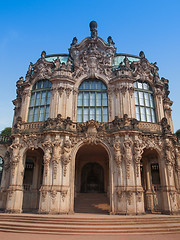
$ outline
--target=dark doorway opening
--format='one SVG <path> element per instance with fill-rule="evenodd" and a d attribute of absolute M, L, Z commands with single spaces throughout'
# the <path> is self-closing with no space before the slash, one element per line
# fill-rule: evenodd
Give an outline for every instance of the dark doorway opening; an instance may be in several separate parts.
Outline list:
<path fill-rule="evenodd" d="M 99 193 L 103 193 L 104 191 L 104 171 L 101 165 L 100 164 L 91 162 L 92 163 L 88 163 L 82 168 L 81 177 L 81 193 L 92 193 L 90 192 Z"/>

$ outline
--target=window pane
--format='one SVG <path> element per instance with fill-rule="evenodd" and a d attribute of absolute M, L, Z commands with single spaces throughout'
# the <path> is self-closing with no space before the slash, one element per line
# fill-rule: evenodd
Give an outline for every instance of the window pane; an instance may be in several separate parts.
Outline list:
<path fill-rule="evenodd" d="M 136 106 L 136 117 L 139 122 L 140 120 L 140 114 L 139 107 Z"/>
<path fill-rule="evenodd" d="M 89 120 L 89 109 L 88 108 L 84 108 L 84 120 L 85 122 Z"/>
<path fill-rule="evenodd" d="M 41 104 L 39 105 L 45 105 L 46 97 L 46 92 L 44 90 L 41 95 Z"/>
<path fill-rule="evenodd" d="M 95 92 L 91 92 L 90 95 L 90 106 L 95 106 Z"/>
<path fill-rule="evenodd" d="M 89 93 L 86 93 L 85 91 L 84 96 L 84 106 L 89 106 Z"/>
<path fill-rule="evenodd" d="M 148 90 L 149 88 L 148 84 L 147 83 L 143 83 L 143 89 Z"/>
<path fill-rule="evenodd" d="M 43 121 L 44 117 L 44 107 L 40 107 L 39 117 L 39 121 Z"/>
<path fill-rule="evenodd" d="M 81 91 L 78 95 L 78 106 L 82 106 L 83 102 L 82 99 L 83 101 L 83 93 Z"/>
<path fill-rule="evenodd" d="M 50 100 L 51 92 L 49 90 L 47 93 L 47 103 L 45 104 L 50 104 Z"/>
<path fill-rule="evenodd" d="M 103 97 L 102 102 L 103 107 L 104 106 L 107 106 L 108 105 L 107 100 L 107 93 L 102 93 L 102 99 Z"/>
<path fill-rule="evenodd" d="M 33 108 L 31 108 L 30 107 L 29 112 L 28 122 L 31 122 L 32 120 L 33 112 Z"/>
<path fill-rule="evenodd" d="M 101 89 L 101 82 L 99 81 L 97 81 L 96 85 L 96 89 Z"/>
<path fill-rule="evenodd" d="M 42 121 L 48 118 L 49 114 L 49 108 L 51 92 L 50 93 L 51 82 L 47 80 L 42 80 L 40 81 L 39 81 L 33 86 L 31 96 L 30 105 L 29 109 L 28 120 L 29 122 L 34 121 Z M 46 108 L 46 112 L 44 112 L 45 110 Z M 50 89 L 47 89 L 48 88 Z"/>
<path fill-rule="evenodd" d="M 149 94 L 148 93 L 144 93 L 145 101 L 145 105 L 149 107 L 150 106 L 149 99 L 149 95 L 148 97 Z"/>
<path fill-rule="evenodd" d="M 33 93 L 31 97 L 30 106 L 33 106 L 34 105 L 35 93 Z"/>
<path fill-rule="evenodd" d="M 143 92 L 139 92 L 139 99 L 140 105 L 144 106 L 144 101 Z"/>
<path fill-rule="evenodd" d="M 35 109 L 34 107 L 34 111 L 33 122 L 39 121 L 38 120 L 38 107 L 36 107 Z"/>
<path fill-rule="evenodd" d="M 82 108 L 78 108 L 77 111 L 77 122 L 82 122 Z"/>
<path fill-rule="evenodd" d="M 141 115 L 141 121 L 146 121 L 145 112 L 145 108 L 144 107 L 140 107 Z"/>
<path fill-rule="evenodd" d="M 45 119 L 46 121 L 48 119 L 49 115 L 49 106 L 46 106 Z"/>
<path fill-rule="evenodd" d="M 101 108 L 96 108 L 96 120 L 100 122 L 101 122 Z"/>
<path fill-rule="evenodd" d="M 95 108 L 90 108 L 90 121 L 91 119 L 95 120 Z"/>
<path fill-rule="evenodd" d="M 36 95 L 35 106 L 38 106 L 40 102 L 40 93 L 39 91 Z"/>
<path fill-rule="evenodd" d="M 141 89 L 142 89 L 142 83 L 141 82 L 137 82 L 138 88 Z"/>
<path fill-rule="evenodd" d="M 107 115 L 108 109 L 108 101 L 106 89 L 107 89 L 106 85 L 99 80 L 93 79 L 89 79 L 91 80 L 86 80 L 82 83 L 81 84 L 79 88 L 78 103 L 78 107 L 82 105 L 82 112 L 77 113 L 77 121 L 82 121 L 84 122 L 89 120 L 90 119 L 99 120 L 97 121 L 102 121 L 102 106 L 105 106 L 106 108 L 104 115 L 105 120 L 108 121 L 108 113 Z M 82 114 L 82 117 L 79 115 Z M 96 109 L 99 108 L 98 110 Z"/>
<path fill-rule="evenodd" d="M 103 82 L 102 85 L 102 89 L 107 89 L 105 84 Z"/>
<path fill-rule="evenodd" d="M 101 93 L 97 93 L 96 96 L 96 106 L 101 106 Z"/>
<path fill-rule="evenodd" d="M 85 81 L 84 84 L 84 89 L 89 89 L 89 81 Z"/>
<path fill-rule="evenodd" d="M 94 91 L 95 87 L 95 81 L 90 81 L 90 89 L 93 89 Z"/>
<path fill-rule="evenodd" d="M 147 122 L 151 122 L 151 113 L 150 108 L 146 108 Z"/>

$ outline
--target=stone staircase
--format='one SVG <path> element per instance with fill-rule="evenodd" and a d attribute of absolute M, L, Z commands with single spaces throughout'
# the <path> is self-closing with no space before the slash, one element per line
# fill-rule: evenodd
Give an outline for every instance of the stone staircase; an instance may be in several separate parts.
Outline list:
<path fill-rule="evenodd" d="M 75 212 L 78 213 L 85 213 L 102 214 L 107 214 L 110 212 L 110 208 L 109 201 L 107 197 L 107 194 L 103 193 L 79 193 L 75 199 Z"/>
<path fill-rule="evenodd" d="M 180 233 L 180 216 L 154 215 L 132 216 L 119 216 L 91 214 L 83 214 L 77 213 L 73 215 L 49 215 L 27 214 L 8 214 L 2 213 L 0 216 L 0 232 L 27 233 L 41 234 L 58 235 L 69 234 L 79 235 L 83 234 L 90 235 L 100 235 L 104 234 L 108 235 L 131 234 L 149 234 L 176 233 Z"/>

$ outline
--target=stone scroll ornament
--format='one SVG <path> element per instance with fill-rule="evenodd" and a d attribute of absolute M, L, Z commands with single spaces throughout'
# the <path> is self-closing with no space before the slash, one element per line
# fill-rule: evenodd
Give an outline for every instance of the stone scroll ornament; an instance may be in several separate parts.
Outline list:
<path fill-rule="evenodd" d="M 118 139 L 116 139 L 113 145 L 113 146 L 115 157 L 114 159 L 117 165 L 118 169 L 118 173 L 120 173 L 120 168 L 122 160 L 121 151 L 121 147 L 120 140 Z"/>
<path fill-rule="evenodd" d="M 124 158 L 126 165 L 127 178 L 129 179 L 130 177 L 130 167 L 132 160 L 132 148 L 131 150 L 132 144 L 132 140 L 129 138 L 125 140 L 123 145 L 124 149 Z"/>
<path fill-rule="evenodd" d="M 66 176 L 67 170 L 67 165 L 70 163 L 71 159 L 70 152 L 71 154 L 71 144 L 70 140 L 65 140 L 64 145 L 62 158 L 63 172 L 64 177 Z"/>

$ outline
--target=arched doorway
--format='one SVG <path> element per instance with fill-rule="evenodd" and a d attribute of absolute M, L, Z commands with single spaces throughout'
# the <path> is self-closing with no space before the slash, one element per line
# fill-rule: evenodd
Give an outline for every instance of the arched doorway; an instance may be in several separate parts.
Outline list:
<path fill-rule="evenodd" d="M 141 180 L 142 186 L 144 190 L 144 195 L 145 211 L 148 212 L 161 212 L 162 210 L 162 199 L 161 182 L 159 164 L 159 156 L 156 150 L 149 149 L 145 149 L 143 155 L 142 154 L 141 167 Z"/>
<path fill-rule="evenodd" d="M 98 213 L 108 213 L 110 207 L 109 206 L 109 159 L 108 154 L 105 148 L 100 144 L 85 144 L 81 146 L 76 155 L 75 168 L 75 212 Z"/>
<path fill-rule="evenodd" d="M 23 203 L 22 208 L 23 212 L 35 212 L 38 210 L 39 206 L 39 199 L 40 195 L 39 190 L 41 186 L 43 177 L 43 153 L 42 149 L 38 148 L 39 149 L 31 150 L 32 149 L 27 150 L 25 158 L 23 185 L 24 190 L 23 193 Z"/>

